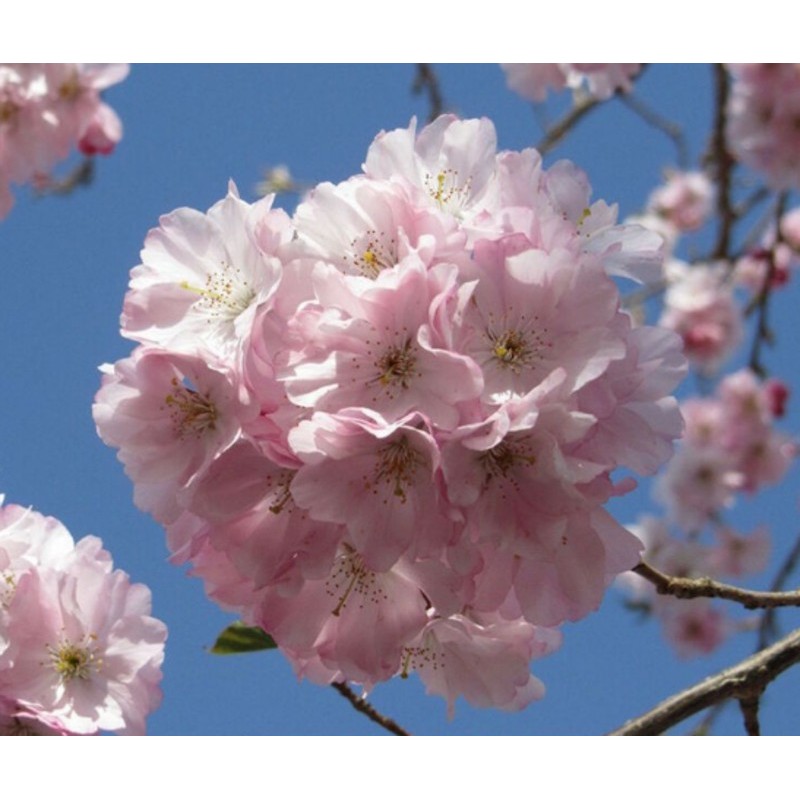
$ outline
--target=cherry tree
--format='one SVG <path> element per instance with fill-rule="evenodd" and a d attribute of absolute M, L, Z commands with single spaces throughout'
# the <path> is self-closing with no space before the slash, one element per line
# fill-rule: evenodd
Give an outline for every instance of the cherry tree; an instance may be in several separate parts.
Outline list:
<path fill-rule="evenodd" d="M 369 719 L 395 734 L 414 732 L 371 700 L 376 686 L 415 674 L 452 716 L 457 701 L 512 712 L 547 701 L 538 661 L 571 644 L 565 627 L 593 615 L 609 595 L 660 630 L 679 658 L 703 658 L 734 637 L 746 639 L 754 654 L 627 721 L 615 734 L 658 734 L 691 717 L 696 730 L 711 731 L 722 708 L 737 703 L 745 731 L 758 734 L 760 700 L 800 658 L 800 633 L 785 633 L 778 608 L 800 604 L 793 586 L 800 546 L 786 530 L 740 529 L 737 510 L 789 476 L 798 446 L 784 419 L 793 402 L 793 376 L 773 372 L 770 349 L 787 345 L 771 323 L 771 309 L 794 284 L 800 249 L 798 213 L 800 72 L 797 65 L 712 65 L 706 146 L 692 162 L 682 131 L 647 95 L 647 74 L 662 67 L 639 64 L 504 64 L 507 92 L 516 92 L 536 146 L 502 149 L 502 131 L 487 117 L 464 118 L 435 65 L 419 64 L 411 87 L 427 105 L 427 119 L 375 132 L 359 171 L 335 182 L 304 176 L 301 165 L 270 169 L 252 203 L 233 181 L 209 209 L 169 208 L 149 232 L 118 307 L 130 351 L 104 365 L 92 412 L 100 439 L 115 450 L 132 485 L 133 503 L 164 528 L 172 563 L 189 565 L 210 599 L 241 619 L 223 630 L 213 649 L 218 655 L 277 649 L 301 679 L 333 688 Z M 11 611 L 58 581 L 19 564 L 50 570 L 37 515 L 12 506 L 6 513 L 8 595 L 0 619 L 0 713 L 11 728 L 94 734 L 98 724 L 77 724 L 69 691 L 99 672 L 100 640 L 58 638 L 58 622 L 31 608 L 36 624 L 16 622 Z M 125 75 L 123 67 L 58 72 L 51 92 L 39 71 L 0 71 L 0 176 L 7 183 L 74 189 L 78 181 L 49 174 L 75 143 L 86 156 L 110 152 L 122 134 L 118 117 L 95 93 Z M 621 217 L 613 197 L 595 197 L 591 166 L 559 157 L 590 120 L 599 126 L 611 106 L 621 106 L 640 126 L 642 137 L 662 138 L 675 156 L 634 214 Z M 142 715 L 155 707 L 163 626 L 147 616 L 149 650 L 141 650 L 137 711 L 121 703 L 113 716 L 96 694 L 105 730 L 142 730 Z M 110 575 L 110 558 L 92 538 L 58 557 Z M 641 477 L 655 486 L 640 518 L 620 518 L 614 503 L 634 492 Z M 61 690 L 26 684 L 40 639 Z M 60 122 L 56 110 L 86 105 L 81 121 Z M 142 586 L 133 614 L 150 615 Z M 751 575 L 767 588 L 750 589 Z"/>

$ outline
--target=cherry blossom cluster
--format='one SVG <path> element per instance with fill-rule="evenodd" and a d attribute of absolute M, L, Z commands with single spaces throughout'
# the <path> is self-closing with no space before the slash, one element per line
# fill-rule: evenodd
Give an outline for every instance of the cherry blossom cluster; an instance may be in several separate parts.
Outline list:
<path fill-rule="evenodd" d="M 665 184 L 657 188 L 651 193 L 647 201 L 645 213 L 655 215 L 663 220 L 671 229 L 666 238 L 673 240 L 680 234 L 697 230 L 703 226 L 713 212 L 716 193 L 714 185 L 705 172 L 667 171 Z"/>
<path fill-rule="evenodd" d="M 762 527 L 747 536 L 733 531 L 723 520 L 723 512 L 731 507 L 740 493 L 754 494 L 763 487 L 776 484 L 783 478 L 798 453 L 798 443 L 775 428 L 775 422 L 784 415 L 789 389 L 779 380 L 759 381 L 749 370 L 741 370 L 723 379 L 712 397 L 688 399 L 681 405 L 687 429 L 681 446 L 656 484 L 656 495 L 666 507 L 669 521 L 680 530 L 672 537 L 668 522 L 647 516 L 631 529 L 646 543 L 644 560 L 671 576 L 686 577 L 736 578 L 765 570 L 770 544 L 768 530 Z M 683 656 L 710 652 L 738 627 L 718 606 L 707 599 L 683 600 L 657 595 L 653 586 L 634 574 L 621 579 L 631 589 L 637 602 L 645 602 L 664 626 L 666 636 Z M 702 536 L 710 538 L 712 545 L 703 545 Z"/>
<path fill-rule="evenodd" d="M 14 203 L 9 184 L 35 183 L 46 186 L 52 168 L 67 157 L 75 146 L 85 155 L 110 154 L 123 133 L 121 123 L 114 110 L 100 99 L 100 92 L 125 78 L 128 72 L 128 65 L 72 64 L 0 64 L 0 220 L 9 212 Z"/>
<path fill-rule="evenodd" d="M 800 225 L 800 209 L 795 209 L 781 218 L 779 240 L 774 229 L 768 230 L 758 245 L 750 248 L 734 262 L 723 260 L 710 263 L 698 262 L 690 264 L 678 259 L 668 259 L 665 266 L 666 290 L 659 324 L 676 332 L 683 340 L 685 353 L 693 367 L 706 376 L 715 374 L 736 350 L 743 340 L 746 309 L 753 306 L 765 290 L 775 290 L 785 286 L 800 262 L 800 250 L 797 229 Z M 670 239 L 670 231 L 665 231 L 663 219 L 653 226 L 651 217 L 639 217 L 640 222 L 655 230 L 665 232 L 665 240 L 674 246 L 677 237 Z"/>
<path fill-rule="evenodd" d="M 733 79 L 730 100 L 727 110 L 727 141 L 732 153 L 742 163 L 765 175 L 768 183 L 773 189 L 800 188 L 800 69 L 800 64 L 730 64 L 728 69 Z"/>
<path fill-rule="evenodd" d="M 560 644 L 559 625 L 597 609 L 611 580 L 639 561 L 641 543 L 604 510 L 606 501 L 633 488 L 634 480 L 612 481 L 616 467 L 651 475 L 669 458 L 683 423 L 672 391 L 686 371 L 679 337 L 663 329 L 635 326 L 621 307 L 617 278 L 660 279 L 661 238 L 637 225 L 617 225 L 615 207 L 591 199 L 586 175 L 566 161 L 545 170 L 537 151 L 498 152 L 492 123 L 443 116 L 417 134 L 416 125 L 380 134 L 369 148 L 363 173 L 338 184 L 320 183 L 290 217 L 265 198 L 250 205 L 233 188 L 206 213 L 184 208 L 164 216 L 148 236 L 125 299 L 121 332 L 138 344 L 130 357 L 106 366 L 93 411 L 99 434 L 117 453 L 134 485 L 134 502 L 164 525 L 175 562 L 190 562 L 213 599 L 270 633 L 300 675 L 319 682 L 354 681 L 365 687 L 416 671 L 430 692 L 480 705 L 518 710 L 543 693 L 528 664 Z"/>
<path fill-rule="evenodd" d="M 686 355 L 693 367 L 703 374 L 714 374 L 733 353 L 742 341 L 744 329 L 743 310 L 735 291 L 732 270 L 728 262 L 702 263 L 689 264 L 673 258 L 666 265 L 667 289 L 664 298 L 664 305 L 659 324 L 676 332 L 682 338 Z"/>
<path fill-rule="evenodd" d="M 774 225 L 769 228 L 757 245 L 748 249 L 735 263 L 734 278 L 736 284 L 744 287 L 756 297 L 765 290 L 772 290 L 782 288 L 789 282 L 792 273 L 800 263 L 800 208 L 795 208 L 784 214 L 780 220 L 777 232 Z"/>
<path fill-rule="evenodd" d="M 146 717 L 161 701 L 160 682 L 166 632 L 164 624 L 151 616 L 150 590 L 142 584 L 131 584 L 127 573 L 113 569 L 112 559 L 98 538 L 89 535 L 76 543 L 60 521 L 17 505 L 0 506 L 0 735 L 90 735 L 105 731 L 129 734 L 144 734 Z"/>
<path fill-rule="evenodd" d="M 762 572 L 767 566 L 771 543 L 767 528 L 762 526 L 748 534 L 742 534 L 722 524 L 713 526 L 711 544 L 673 534 L 673 530 L 665 520 L 645 514 L 636 525 L 628 526 L 645 544 L 643 560 L 668 575 L 685 578 L 709 577 L 716 580 L 731 580 Z M 707 598 L 681 599 L 668 595 L 658 594 L 653 584 L 635 573 L 630 572 L 620 576 L 618 583 L 629 594 L 631 607 L 651 614 L 660 623 L 663 634 L 681 658 L 688 658 L 706 655 L 714 651 L 732 635 L 749 627 L 750 620 L 731 617 L 729 607 Z"/>
<path fill-rule="evenodd" d="M 539 102 L 544 101 L 549 90 L 560 91 L 566 88 L 583 91 L 590 97 L 600 100 L 607 100 L 617 91 L 630 92 L 633 87 L 633 80 L 640 71 L 642 64 L 500 64 L 506 74 L 508 87 L 528 100 Z"/>

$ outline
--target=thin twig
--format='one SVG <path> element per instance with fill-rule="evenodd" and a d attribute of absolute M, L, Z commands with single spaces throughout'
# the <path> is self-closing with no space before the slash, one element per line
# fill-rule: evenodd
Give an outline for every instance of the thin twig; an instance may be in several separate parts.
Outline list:
<path fill-rule="evenodd" d="M 748 697 L 758 694 L 781 673 L 800 661 L 800 628 L 769 648 L 749 657 L 738 664 L 704 680 L 664 701 L 648 712 L 628 722 L 611 733 L 611 735 L 658 735 L 697 713 L 726 699 Z"/>
<path fill-rule="evenodd" d="M 724 259 L 728 257 L 731 243 L 733 227 L 736 217 L 731 198 L 731 175 L 735 162 L 727 147 L 726 138 L 726 110 L 729 92 L 728 74 L 723 64 L 714 64 L 715 92 L 715 110 L 714 125 L 708 158 L 713 166 L 717 187 L 717 212 L 719 219 L 719 227 L 717 239 L 712 258 L 717 259 Z"/>
<path fill-rule="evenodd" d="M 758 188 L 734 208 L 734 213 L 737 218 L 742 218 L 746 216 L 759 204 L 764 200 L 770 197 L 771 191 L 766 187 L 763 186 Z"/>
<path fill-rule="evenodd" d="M 761 692 L 756 691 L 751 694 L 745 695 L 739 698 L 739 704 L 742 712 L 745 729 L 748 735 L 752 736 L 756 736 L 760 735 L 760 726 L 758 716 Z"/>
<path fill-rule="evenodd" d="M 682 129 L 678 124 L 665 118 L 645 103 L 636 95 L 619 93 L 619 100 L 640 117 L 644 122 L 660 131 L 670 138 L 676 148 L 678 165 L 684 170 L 688 168 L 689 162 L 688 150 Z"/>
<path fill-rule="evenodd" d="M 402 736 L 412 735 L 390 718 L 380 713 L 369 703 L 363 698 L 355 694 L 345 682 L 336 682 L 331 684 L 333 688 L 348 700 L 356 710 L 365 715 L 373 721 L 392 733 Z"/>
<path fill-rule="evenodd" d="M 443 113 L 444 109 L 444 102 L 438 78 L 433 68 L 430 64 L 417 64 L 416 76 L 412 85 L 412 93 L 419 94 L 423 91 L 427 93 L 429 104 L 429 109 L 428 122 L 431 122 Z"/>
<path fill-rule="evenodd" d="M 94 177 L 94 159 L 86 157 L 78 165 L 62 178 L 56 178 L 48 176 L 40 178 L 35 186 L 35 191 L 38 196 L 55 195 L 70 195 L 77 187 L 90 185 Z"/>
<path fill-rule="evenodd" d="M 559 120 L 547 130 L 543 139 L 536 145 L 536 149 L 543 155 L 552 150 L 571 129 L 588 113 L 599 105 L 601 101 L 595 98 L 587 97 L 579 101 Z"/>
<path fill-rule="evenodd" d="M 796 568 L 800 559 L 800 537 L 799 535 L 792 548 L 784 560 L 776 574 L 769 591 L 776 592 L 780 591 Z M 768 646 L 770 640 L 776 635 L 775 624 L 776 609 L 773 607 L 766 610 L 762 617 L 758 630 L 758 650 L 762 650 Z"/>
<path fill-rule="evenodd" d="M 655 586 L 659 594 L 667 594 L 683 599 L 704 597 L 725 599 L 739 603 L 746 608 L 771 608 L 789 606 L 800 606 L 800 590 L 789 592 L 776 592 L 747 590 L 736 586 L 715 581 L 708 577 L 688 578 L 669 576 L 643 562 L 631 570 L 649 581 Z"/>
<path fill-rule="evenodd" d="M 783 192 L 778 198 L 775 209 L 775 219 L 776 235 L 775 240 L 767 255 L 767 271 L 759 293 L 754 303 L 754 307 L 758 314 L 755 332 L 749 360 L 749 366 L 752 371 L 762 378 L 766 376 L 766 370 L 761 361 L 761 348 L 764 343 L 772 343 L 773 335 L 768 322 L 768 307 L 777 267 L 776 260 L 776 250 L 782 241 L 780 221 L 784 213 L 788 198 L 788 192 Z"/>

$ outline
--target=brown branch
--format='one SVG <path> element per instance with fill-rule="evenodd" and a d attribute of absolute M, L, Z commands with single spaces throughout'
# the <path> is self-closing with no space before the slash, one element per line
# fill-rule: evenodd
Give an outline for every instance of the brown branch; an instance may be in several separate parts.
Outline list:
<path fill-rule="evenodd" d="M 355 694 L 345 682 L 336 682 L 331 684 L 333 688 L 349 701 L 355 709 L 390 732 L 402 736 L 412 735 L 390 718 L 380 713 L 369 703 L 363 698 Z"/>
<path fill-rule="evenodd" d="M 586 97 L 575 104 L 565 115 L 546 131 L 544 138 L 536 146 L 536 150 L 543 155 L 552 150 L 571 129 L 588 113 L 603 102 L 595 98 Z"/>
<path fill-rule="evenodd" d="M 788 192 L 783 192 L 778 198 L 775 209 L 775 219 L 776 235 L 775 240 L 767 255 L 768 268 L 761 289 L 750 310 L 756 310 L 758 314 L 756 328 L 749 361 L 749 368 L 761 378 L 766 377 L 766 370 L 761 361 L 761 348 L 764 343 L 773 344 L 773 335 L 768 322 L 768 307 L 777 268 L 776 261 L 776 250 L 782 241 L 780 221 L 784 213 L 788 198 Z"/>
<path fill-rule="evenodd" d="M 631 570 L 649 581 L 655 586 L 659 594 L 666 594 L 683 599 L 706 597 L 730 600 L 741 604 L 746 608 L 771 608 L 787 606 L 800 606 L 800 590 L 789 592 L 778 592 L 747 590 L 736 586 L 715 581 L 708 577 L 694 578 L 685 578 L 666 575 L 648 564 L 642 562 Z"/>
<path fill-rule="evenodd" d="M 628 722 L 609 735 L 659 735 L 691 716 L 728 698 L 745 699 L 760 695 L 766 686 L 787 669 L 800 661 L 800 628 L 772 646 L 715 675 L 710 677 L 662 702 L 650 711 Z"/>
<path fill-rule="evenodd" d="M 743 718 L 745 729 L 748 735 L 752 736 L 756 736 L 760 735 L 760 726 L 758 716 L 761 692 L 759 689 L 751 694 L 745 695 L 739 698 L 739 703 Z"/>
<path fill-rule="evenodd" d="M 800 556 L 800 537 L 798 537 L 793 546 L 781 565 L 770 587 L 770 592 L 777 592 L 781 590 L 797 566 Z M 768 644 L 770 639 L 775 637 L 775 619 L 776 609 L 773 607 L 766 610 L 759 625 L 757 650 L 763 650 Z"/>
<path fill-rule="evenodd" d="M 635 113 L 647 124 L 665 134 L 673 143 L 677 152 L 677 161 L 680 168 L 684 170 L 688 168 L 689 160 L 688 150 L 682 129 L 677 123 L 667 119 L 651 108 L 635 95 L 620 93 L 619 97 L 620 101 Z"/>
<path fill-rule="evenodd" d="M 94 178 L 94 159 L 86 157 L 66 175 L 61 178 L 57 178 L 50 176 L 40 176 L 34 188 L 37 196 L 56 195 L 70 195 L 77 187 L 90 185 Z"/>
<path fill-rule="evenodd" d="M 417 64 L 416 76 L 412 85 L 412 93 L 419 94 L 425 90 L 428 97 L 429 105 L 429 109 L 428 122 L 432 122 L 444 112 L 444 102 L 439 83 L 438 77 L 430 64 Z"/>
<path fill-rule="evenodd" d="M 731 198 L 732 172 L 735 162 L 727 147 L 726 138 L 726 110 L 729 92 L 728 76 L 723 64 L 714 64 L 715 94 L 715 107 L 714 126 L 707 160 L 713 165 L 718 190 L 717 195 L 717 212 L 720 222 L 716 244 L 712 255 L 713 259 L 723 259 L 728 257 L 731 243 L 733 227 L 736 217 Z"/>

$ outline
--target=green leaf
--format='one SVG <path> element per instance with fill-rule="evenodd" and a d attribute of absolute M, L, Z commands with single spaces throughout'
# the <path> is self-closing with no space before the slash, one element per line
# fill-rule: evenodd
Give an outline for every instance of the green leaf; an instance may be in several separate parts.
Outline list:
<path fill-rule="evenodd" d="M 277 645 L 270 635 L 260 628 L 248 626 L 241 622 L 234 622 L 220 634 L 210 652 L 216 654 L 225 655 L 273 649 L 277 648 Z"/>

